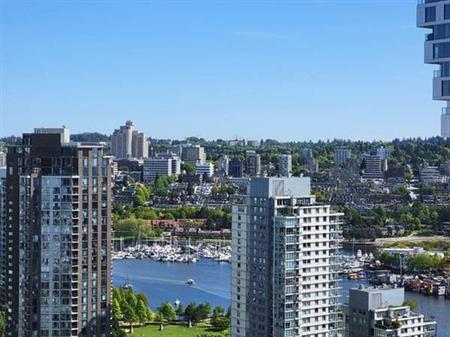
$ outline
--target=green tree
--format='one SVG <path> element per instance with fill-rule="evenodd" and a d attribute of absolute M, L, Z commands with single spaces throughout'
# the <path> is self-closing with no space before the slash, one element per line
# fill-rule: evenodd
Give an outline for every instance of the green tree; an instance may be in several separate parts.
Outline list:
<path fill-rule="evenodd" d="M 411 310 L 416 310 L 417 308 L 417 303 L 413 300 L 405 300 L 402 305 L 407 306 L 409 306 Z"/>
<path fill-rule="evenodd" d="M 119 320 L 115 317 L 113 317 L 112 320 L 112 332 L 111 336 L 114 337 L 127 337 L 127 335 L 124 330 L 120 327 Z"/>
<path fill-rule="evenodd" d="M 113 316 L 117 318 L 117 319 L 121 319 L 123 315 L 122 312 L 120 304 L 118 298 L 114 297 L 113 296 L 112 304 L 112 308 Z"/>
<path fill-rule="evenodd" d="M 315 193 L 314 191 L 315 198 L 316 196 L 316 201 L 319 202 L 324 202 L 326 201 L 326 197 L 325 193 L 324 193 L 320 191 L 316 191 Z"/>
<path fill-rule="evenodd" d="M 5 313 L 4 312 L 0 312 L 0 336 L 3 337 L 5 333 L 6 327 Z"/>
<path fill-rule="evenodd" d="M 223 307 L 219 305 L 217 306 L 213 309 L 213 311 L 212 318 L 224 316 L 225 311 Z"/>
<path fill-rule="evenodd" d="M 155 315 L 154 320 L 157 322 L 159 322 L 159 329 L 160 331 L 164 330 L 164 316 L 159 312 L 158 311 Z"/>
<path fill-rule="evenodd" d="M 197 309 L 197 305 L 194 303 L 190 303 L 186 308 L 184 313 L 184 317 L 188 324 L 190 328 L 192 326 L 192 322 L 195 322 L 196 315 Z"/>
<path fill-rule="evenodd" d="M 211 303 L 206 302 L 198 305 L 196 312 L 196 321 L 199 321 L 204 320 L 208 318 L 211 312 L 212 308 L 210 304 Z"/>
<path fill-rule="evenodd" d="M 139 300 L 143 302 L 146 308 L 149 304 L 147 296 L 142 292 L 139 293 L 137 293 L 136 296 L 137 300 L 139 301 Z"/>
<path fill-rule="evenodd" d="M 187 174 L 191 174 L 195 173 L 196 168 L 195 165 L 188 163 L 182 163 L 181 165 L 181 169 L 182 171 L 186 171 Z"/>
<path fill-rule="evenodd" d="M 138 302 L 136 309 L 136 313 L 137 319 L 139 323 L 144 324 L 147 320 L 147 307 L 144 302 L 144 301 L 140 299 Z"/>
<path fill-rule="evenodd" d="M 172 305 L 172 304 L 168 302 L 163 302 L 158 309 L 158 313 L 162 315 L 164 321 L 165 320 L 171 321 L 176 319 L 176 314 L 175 310 Z"/>
<path fill-rule="evenodd" d="M 153 321 L 155 316 L 153 312 L 150 308 L 147 307 L 146 310 L 146 318 L 147 322 L 149 322 Z"/>
<path fill-rule="evenodd" d="M 231 319 L 229 317 L 225 316 L 220 316 L 211 319 L 211 325 L 217 330 L 222 331 L 227 329 L 230 328 L 231 323 Z"/>
<path fill-rule="evenodd" d="M 124 302 L 124 306 L 122 307 L 123 319 L 124 321 L 129 323 L 129 331 L 132 332 L 133 330 L 133 323 L 135 323 L 138 319 L 133 306 L 129 303 L 128 302 Z"/>
<path fill-rule="evenodd" d="M 184 315 L 185 310 L 183 306 L 183 304 L 179 303 L 176 309 L 176 313 L 178 317 L 183 317 Z"/>

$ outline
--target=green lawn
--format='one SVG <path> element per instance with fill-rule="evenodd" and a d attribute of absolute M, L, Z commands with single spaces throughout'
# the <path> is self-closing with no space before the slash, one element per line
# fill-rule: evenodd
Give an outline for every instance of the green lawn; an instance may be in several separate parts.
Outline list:
<path fill-rule="evenodd" d="M 155 325 L 151 325 L 145 327 L 135 328 L 133 333 L 128 335 L 131 337 L 196 337 L 201 334 L 207 334 L 210 336 L 215 336 L 220 335 L 220 332 L 208 331 L 207 327 L 199 325 L 200 326 L 193 326 L 191 329 L 186 326 L 172 325 L 165 325 L 163 331 L 159 331 L 159 326 Z"/>

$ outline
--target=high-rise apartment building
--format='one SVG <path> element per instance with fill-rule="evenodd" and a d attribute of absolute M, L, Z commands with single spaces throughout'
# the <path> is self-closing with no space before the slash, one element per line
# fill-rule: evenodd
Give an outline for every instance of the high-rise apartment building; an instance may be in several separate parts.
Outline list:
<path fill-rule="evenodd" d="M 311 148 L 303 148 L 299 150 L 300 159 L 305 162 L 309 160 L 314 159 L 313 152 Z"/>
<path fill-rule="evenodd" d="M 226 155 L 222 155 L 218 160 L 218 171 L 219 175 L 226 176 L 228 175 L 229 171 L 229 163 L 230 161 L 228 156 Z"/>
<path fill-rule="evenodd" d="M 351 157 L 352 153 L 350 149 L 344 148 L 339 148 L 335 150 L 335 152 L 334 161 L 336 165 L 342 165 L 346 163 L 347 161 L 351 159 Z"/>
<path fill-rule="evenodd" d="M 244 169 L 244 165 L 242 160 L 236 157 L 235 157 L 231 159 L 229 163 L 229 168 L 228 175 L 232 177 L 239 178 L 241 178 L 243 175 Z"/>
<path fill-rule="evenodd" d="M 206 153 L 203 147 L 198 145 L 187 145 L 182 147 L 182 161 L 186 163 L 196 165 L 197 163 L 202 164 L 204 164 L 206 160 Z"/>
<path fill-rule="evenodd" d="M 449 138 L 450 136 L 450 113 L 446 111 L 448 109 L 444 108 L 441 114 L 441 137 L 445 138 Z"/>
<path fill-rule="evenodd" d="M 110 337 L 111 271 L 111 174 L 110 160 L 103 158 L 103 145 L 96 143 L 67 143 L 63 133 L 57 133 L 51 129 L 39 129 L 39 133 L 23 134 L 21 145 L 9 147 L 7 156 L 6 195 L 6 208 L 8 216 L 6 222 L 7 241 L 6 311 L 7 337 Z"/>
<path fill-rule="evenodd" d="M 6 300 L 6 282 L 7 272 L 6 268 L 7 264 L 6 233 L 6 167 L 0 167 L 0 310 L 5 308 Z"/>
<path fill-rule="evenodd" d="M 122 126 L 114 131 L 111 137 L 111 150 L 114 157 L 118 159 L 133 158 L 141 159 L 144 158 L 148 158 L 148 152 L 149 144 L 147 139 L 144 134 L 138 131 L 134 126 L 132 121 L 127 121 L 124 126 Z"/>
<path fill-rule="evenodd" d="M 248 176 L 252 177 L 261 175 L 261 159 L 259 154 L 258 154 L 254 151 L 246 151 L 246 172 Z"/>
<path fill-rule="evenodd" d="M 342 214 L 333 212 L 329 205 L 319 204 L 311 194 L 310 179 L 303 177 L 278 178 L 255 177 L 250 179 L 245 204 L 233 206 L 232 219 L 232 332 L 232 337 L 295 337 L 299 336 L 326 337 L 341 335 L 342 319 L 340 308 L 340 286 L 338 274 L 338 266 L 340 254 L 341 220 Z"/>
<path fill-rule="evenodd" d="M 290 177 L 292 174 L 292 156 L 289 154 L 282 154 L 278 156 L 279 176 Z"/>
<path fill-rule="evenodd" d="M 375 154 L 381 158 L 382 159 L 388 159 L 389 155 L 389 149 L 383 146 L 381 146 L 377 148 Z"/>
<path fill-rule="evenodd" d="M 433 100 L 442 100 L 447 102 L 447 106 L 442 109 L 441 124 L 441 137 L 450 137 L 450 39 L 450 0 L 421 0 L 417 7 L 417 26 L 421 28 L 427 28 L 433 30 L 426 37 L 424 47 L 424 57 L 425 63 L 439 65 L 439 69 L 434 71 L 433 86 Z"/>

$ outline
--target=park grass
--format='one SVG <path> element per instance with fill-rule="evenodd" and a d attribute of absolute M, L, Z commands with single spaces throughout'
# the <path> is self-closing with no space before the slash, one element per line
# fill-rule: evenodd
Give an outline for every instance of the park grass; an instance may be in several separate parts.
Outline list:
<path fill-rule="evenodd" d="M 159 331 L 159 325 L 148 325 L 148 326 L 137 328 L 135 328 L 133 333 L 128 335 L 130 337 L 196 337 L 199 335 L 216 336 L 221 334 L 218 332 L 211 331 L 209 327 L 204 325 L 199 325 L 189 328 L 185 325 L 164 325 L 163 331 Z"/>

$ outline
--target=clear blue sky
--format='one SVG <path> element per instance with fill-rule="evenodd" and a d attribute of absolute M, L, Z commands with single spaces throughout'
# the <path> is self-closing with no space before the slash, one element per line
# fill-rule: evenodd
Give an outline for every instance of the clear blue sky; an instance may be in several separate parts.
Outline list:
<path fill-rule="evenodd" d="M 230 139 L 238 136 L 252 139 L 273 138 L 284 140 L 300 140 L 338 138 L 365 139 L 390 139 L 397 137 L 438 135 L 441 102 L 432 102 L 432 65 L 423 65 L 423 42 L 426 31 L 415 28 L 416 0 L 241 1 L 196 0 L 162 1 L 10 1 L 0 0 L 0 6 L 0 100 L 1 118 L 0 135 L 20 134 L 38 126 L 68 126 L 73 132 L 96 131 L 109 134 L 127 119 L 132 119 L 140 130 L 155 138 L 183 138 L 189 136 Z"/>

